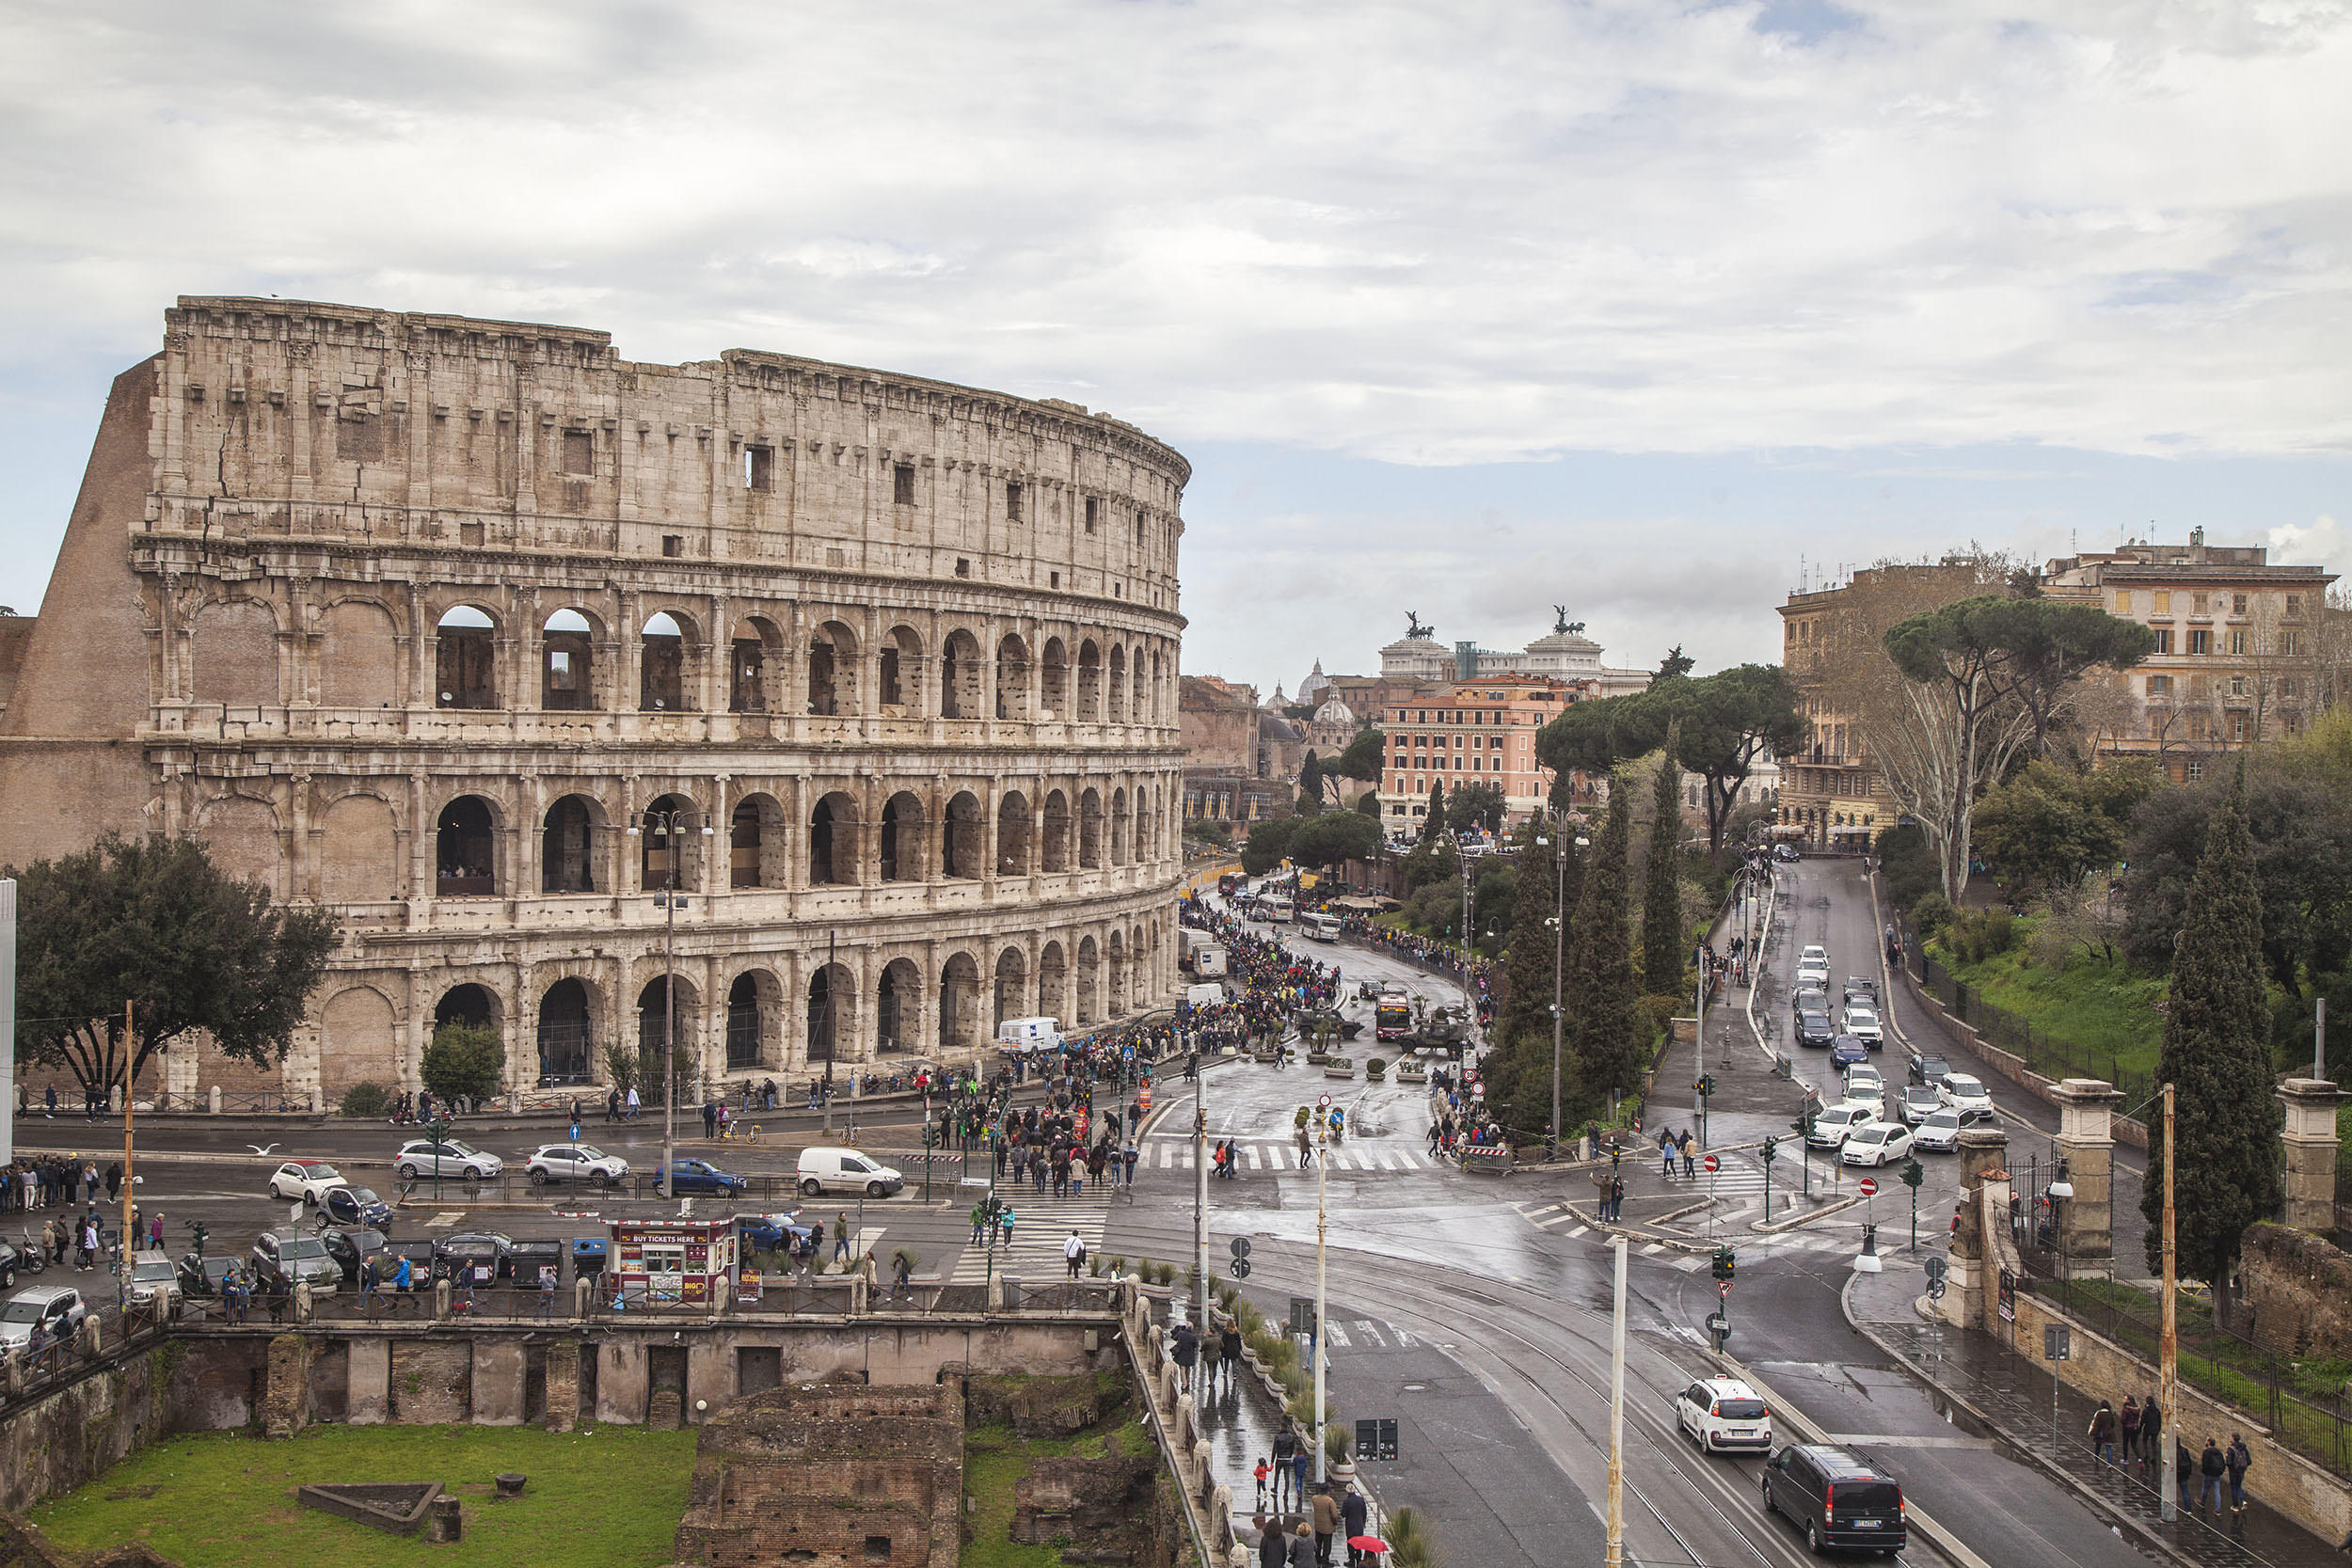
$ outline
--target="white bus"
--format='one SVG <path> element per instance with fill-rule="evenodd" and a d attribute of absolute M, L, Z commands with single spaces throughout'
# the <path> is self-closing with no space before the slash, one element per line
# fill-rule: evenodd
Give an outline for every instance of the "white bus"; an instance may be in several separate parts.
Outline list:
<path fill-rule="evenodd" d="M 1304 921 L 1311 940 L 1320 942 L 1336 942 L 1341 933 L 1342 923 L 1339 916 L 1326 912 L 1309 914 Z"/>
<path fill-rule="evenodd" d="M 1259 908 L 1262 918 L 1273 924 L 1288 924 L 1294 920 L 1294 905 L 1288 897 L 1277 895 L 1264 895 L 1259 899 Z"/>

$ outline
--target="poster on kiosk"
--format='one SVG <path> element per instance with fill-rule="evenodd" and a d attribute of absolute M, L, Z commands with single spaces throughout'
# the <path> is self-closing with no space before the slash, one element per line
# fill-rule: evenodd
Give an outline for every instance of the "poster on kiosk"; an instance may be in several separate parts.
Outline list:
<path fill-rule="evenodd" d="M 736 1234 L 732 1220 L 616 1220 L 610 1222 L 611 1254 L 608 1268 L 624 1300 L 652 1307 L 706 1307 L 723 1298 L 736 1262 Z"/>

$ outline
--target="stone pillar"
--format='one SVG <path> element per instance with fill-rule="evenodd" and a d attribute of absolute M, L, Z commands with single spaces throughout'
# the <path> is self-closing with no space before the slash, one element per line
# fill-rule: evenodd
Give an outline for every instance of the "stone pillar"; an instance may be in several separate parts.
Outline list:
<path fill-rule="evenodd" d="M 1963 1129 L 1958 1141 L 1962 1188 L 1961 1220 L 1950 1244 L 1947 1292 L 1941 1308 L 1947 1321 L 1972 1325 L 1983 1323 L 1988 1293 L 1986 1246 L 1978 1217 L 1980 1192 L 1990 1172 L 2006 1173 L 2006 1134 L 1994 1124 Z"/>
<path fill-rule="evenodd" d="M 2338 1154 L 2337 1104 L 2344 1095 L 2331 1082 L 2295 1077 L 2280 1084 L 2277 1091 L 2285 1107 L 2285 1196 L 2281 1222 L 2291 1227 L 2327 1235 L 2334 1229 L 2334 1196 Z"/>
<path fill-rule="evenodd" d="M 312 1357 L 312 1342 L 305 1336 L 288 1333 L 274 1337 L 268 1347 L 262 1418 L 265 1436 L 272 1438 L 292 1437 L 307 1426 L 310 1415 L 309 1373 Z"/>
<path fill-rule="evenodd" d="M 2058 1203 L 2060 1269 L 2071 1277 L 2104 1277 L 2112 1275 L 2113 1115 L 2122 1097 L 2107 1082 L 2090 1079 L 2067 1079 L 2051 1091 L 2061 1116 L 2058 1142 L 2074 1196 Z M 2332 1200 L 2332 1164 L 2328 1197 Z"/>
<path fill-rule="evenodd" d="M 389 1418 L 390 1340 L 380 1335 L 355 1336 L 347 1341 L 347 1423 L 354 1425 L 383 1424 Z"/>
<path fill-rule="evenodd" d="M 522 1340 L 477 1337 L 472 1340 L 471 1396 L 471 1418 L 474 1424 L 499 1426 L 521 1424 L 525 1420 L 527 1354 Z"/>

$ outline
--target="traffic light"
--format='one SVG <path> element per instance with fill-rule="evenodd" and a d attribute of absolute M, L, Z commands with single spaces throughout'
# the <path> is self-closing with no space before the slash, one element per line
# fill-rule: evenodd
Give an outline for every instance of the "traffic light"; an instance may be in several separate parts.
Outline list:
<path fill-rule="evenodd" d="M 1760 1153 L 1761 1160 L 1767 1166 L 1775 1159 L 1778 1140 L 1776 1136 L 1768 1135 L 1761 1141 Z"/>
<path fill-rule="evenodd" d="M 1924 1177 L 1923 1167 L 1915 1158 L 1907 1161 L 1900 1173 L 1900 1178 L 1904 1183 L 1915 1189 L 1922 1183 Z"/>
<path fill-rule="evenodd" d="M 928 1149 L 935 1146 L 938 1136 L 936 1127 L 927 1120 L 923 1125 L 923 1132 L 922 1136 L 924 1147 Z"/>
<path fill-rule="evenodd" d="M 1716 1090 L 1715 1082 L 1711 1075 L 1702 1075 L 1693 1085 L 1696 1090 L 1703 1098 L 1710 1098 Z"/>
<path fill-rule="evenodd" d="M 1715 1250 L 1712 1259 L 1712 1276 L 1719 1281 L 1730 1282 L 1734 1280 L 1735 1265 L 1734 1250 L 1728 1245 L 1721 1245 Z"/>

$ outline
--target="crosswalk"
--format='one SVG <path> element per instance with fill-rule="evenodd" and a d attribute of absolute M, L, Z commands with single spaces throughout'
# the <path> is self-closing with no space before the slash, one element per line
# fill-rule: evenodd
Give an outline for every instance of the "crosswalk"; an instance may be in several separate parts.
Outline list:
<path fill-rule="evenodd" d="M 1090 1256 L 1101 1250 L 1111 1196 L 1107 1189 L 1091 1188 L 1082 1196 L 1057 1200 L 1048 1196 L 1030 1204 L 1023 1201 L 1024 1194 L 1009 1187 L 1002 1195 L 1015 1212 L 1014 1238 L 1009 1249 L 1000 1243 L 993 1248 L 993 1274 L 999 1278 L 1009 1275 L 1039 1285 L 1065 1277 L 1065 1244 L 1073 1228 Z M 946 1282 L 957 1285 L 982 1285 L 991 1275 L 990 1247 L 967 1243 Z"/>
<path fill-rule="evenodd" d="M 1326 1150 L 1328 1168 L 1335 1171 L 1411 1171 L 1443 1169 L 1442 1162 L 1429 1157 L 1415 1147 L 1404 1144 L 1359 1141 Z M 1235 1142 L 1234 1148 L 1241 1171 L 1296 1172 L 1300 1167 L 1295 1143 L 1262 1142 Z M 1196 1168 L 1194 1145 L 1190 1138 L 1150 1138 L 1143 1147 L 1137 1168 L 1189 1170 Z"/>
<path fill-rule="evenodd" d="M 1851 1255 L 1860 1249 L 1858 1224 L 1836 1223 L 1764 1235 L 1748 1230 L 1745 1220 L 1736 1213 L 1719 1222 L 1716 1239 L 1734 1245 L 1743 1257 L 1774 1256 L 1785 1254 Z M 1610 1232 L 1591 1223 L 1592 1201 L 1586 1199 L 1573 1206 L 1554 1199 L 1511 1204 L 1512 1209 L 1539 1228 L 1575 1240 L 1590 1235 L 1605 1243 Z M 1662 1259 L 1667 1249 L 1659 1243 L 1646 1243 L 1635 1249 L 1642 1255 L 1661 1259 L 1672 1267 L 1689 1274 L 1708 1265 L 1708 1259 L 1702 1254 Z M 1693 1234 L 1692 1241 L 1706 1241 L 1704 1234 Z"/>

